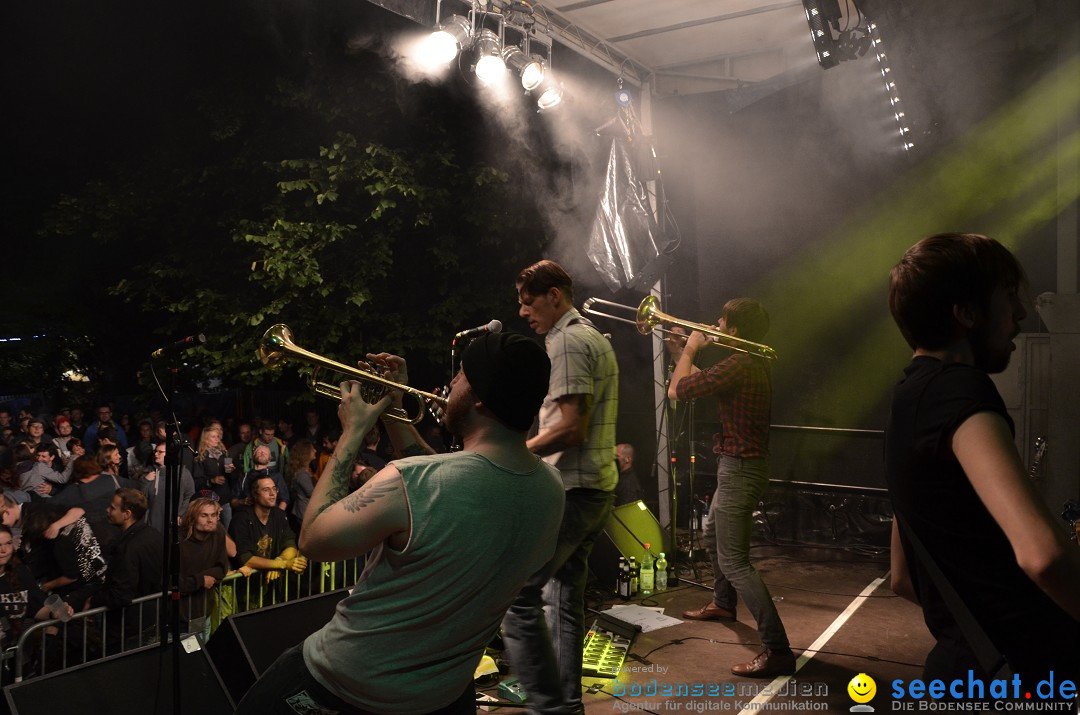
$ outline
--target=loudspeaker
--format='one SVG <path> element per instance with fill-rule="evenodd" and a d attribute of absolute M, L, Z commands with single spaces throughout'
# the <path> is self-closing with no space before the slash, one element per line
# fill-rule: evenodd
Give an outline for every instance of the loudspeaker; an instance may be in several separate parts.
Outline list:
<path fill-rule="evenodd" d="M 632 556 L 640 563 L 645 550 L 644 544 L 649 542 L 654 559 L 658 558 L 660 552 L 669 550 L 666 546 L 666 537 L 657 520 L 642 501 L 635 501 L 613 509 L 603 531 L 597 538 L 589 562 L 590 569 L 603 589 L 614 591 L 617 577 L 619 555 L 628 559 Z"/>
<path fill-rule="evenodd" d="M 212 635 L 206 647 L 221 676 L 223 683 L 234 700 L 239 702 L 247 691 L 284 651 L 296 645 L 330 621 L 337 605 L 349 593 L 347 588 L 229 616 Z"/>
<path fill-rule="evenodd" d="M 113 715 L 170 715 L 173 711 L 172 648 L 154 644 L 55 673 L 23 681 L 4 688 L 7 705 L 13 715 L 54 715 L 58 713 L 98 712 Z M 199 648 L 187 652 L 189 645 L 198 643 L 193 636 L 181 643 L 180 655 L 181 713 L 195 715 L 230 715 L 235 707 L 205 649 Z"/>

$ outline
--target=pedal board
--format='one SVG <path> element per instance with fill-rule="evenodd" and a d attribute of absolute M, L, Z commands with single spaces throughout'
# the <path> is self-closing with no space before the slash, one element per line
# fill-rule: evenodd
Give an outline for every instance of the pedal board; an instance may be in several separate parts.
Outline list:
<path fill-rule="evenodd" d="M 626 658 L 631 642 L 627 637 L 603 628 L 598 621 L 594 623 L 584 638 L 584 645 L 582 674 L 591 677 L 616 678 Z"/>

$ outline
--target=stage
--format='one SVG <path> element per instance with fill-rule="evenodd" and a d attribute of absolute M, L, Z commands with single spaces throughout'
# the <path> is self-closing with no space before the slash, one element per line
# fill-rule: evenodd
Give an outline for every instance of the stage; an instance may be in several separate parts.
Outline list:
<path fill-rule="evenodd" d="M 908 681 L 921 675 L 923 659 L 934 644 L 918 607 L 895 596 L 888 588 L 888 554 L 864 555 L 853 549 L 759 546 L 752 549 L 752 559 L 772 593 L 799 664 L 794 678 L 775 681 L 740 678 L 730 674 L 730 665 L 751 660 L 760 650 L 753 619 L 741 603 L 737 622 L 706 622 L 690 621 L 635 636 L 619 680 L 587 678 L 583 682 L 594 691 L 584 694 L 587 714 L 616 711 L 693 712 L 784 709 L 846 711 L 855 704 L 846 692 L 850 679 L 864 672 L 876 681 L 878 693 L 869 704 L 879 712 L 891 709 L 890 683 L 898 678 Z M 631 602 L 663 607 L 666 615 L 680 618 L 682 611 L 703 606 L 711 597 L 711 592 L 699 586 L 683 583 L 665 592 Z M 673 694 L 684 683 L 689 695 L 662 696 L 668 683 Z M 765 705 L 767 686 L 776 694 Z M 605 607 L 623 601 L 610 599 Z"/>

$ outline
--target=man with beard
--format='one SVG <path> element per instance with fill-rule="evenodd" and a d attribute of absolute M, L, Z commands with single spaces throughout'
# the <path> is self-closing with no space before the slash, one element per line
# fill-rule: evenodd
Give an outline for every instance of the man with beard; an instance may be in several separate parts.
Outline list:
<path fill-rule="evenodd" d="M 350 495 L 348 490 L 356 455 L 367 433 L 391 400 L 385 397 L 374 405 L 364 403 L 358 382 L 343 384 L 339 414 L 344 432 L 305 512 L 299 546 L 309 557 L 327 562 L 367 554 L 367 565 L 360 580 L 325 627 L 282 655 L 240 702 L 238 714 L 303 712 L 474 713 L 473 672 L 503 613 L 523 583 L 551 558 L 562 513 L 563 490 L 557 471 L 528 451 L 524 437 L 547 391 L 549 361 L 541 348 L 523 336 L 504 333 L 479 337 L 462 354 L 462 367 L 452 382 L 445 417 L 446 426 L 463 439 L 464 452 L 410 457 L 392 462 Z M 381 353 L 367 358 L 390 370 L 389 378 L 402 385 L 408 380 L 403 359 Z"/>
<path fill-rule="evenodd" d="M 996 240 L 973 234 L 938 234 L 914 245 L 891 272 L 889 302 L 893 317 L 915 354 L 894 391 L 885 438 L 886 477 L 897 517 L 893 525 L 892 590 L 922 605 L 924 618 L 937 643 L 927 657 L 923 678 L 927 681 L 994 677 L 984 666 L 1000 655 L 1030 690 L 1041 678 L 1080 681 L 1080 550 L 1068 543 L 1027 474 L 1013 441 L 1013 423 L 989 374 L 1005 370 L 1026 312 L 1019 295 L 1025 279 L 1016 258 Z M 970 618 L 990 642 L 977 652 L 967 637 L 976 629 L 963 624 Z"/>

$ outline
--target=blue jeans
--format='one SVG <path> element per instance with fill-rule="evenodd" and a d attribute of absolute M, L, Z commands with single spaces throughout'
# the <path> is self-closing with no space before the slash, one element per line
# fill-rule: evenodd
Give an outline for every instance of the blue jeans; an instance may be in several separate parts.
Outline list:
<path fill-rule="evenodd" d="M 326 715 L 377 715 L 346 703 L 321 685 L 311 674 L 305 663 L 303 655 L 303 642 L 284 652 L 248 691 L 237 706 L 234 715 L 295 715 L 303 712 L 322 713 Z M 471 715 L 476 712 L 474 684 L 470 684 L 453 703 L 430 715 Z"/>
<path fill-rule="evenodd" d="M 505 648 L 528 698 L 526 705 L 531 713 L 574 713 L 583 711 L 581 696 L 581 678 L 584 630 L 584 596 L 588 573 L 588 560 L 596 538 L 606 524 L 614 499 L 614 493 L 587 489 L 573 489 L 566 492 L 566 503 L 555 552 L 551 560 L 526 583 L 509 609 L 503 621 Z"/>
<path fill-rule="evenodd" d="M 773 650 L 784 651 L 790 649 L 787 635 L 769 591 L 750 561 L 749 552 L 754 511 L 768 486 L 769 463 L 765 458 L 744 459 L 720 455 L 718 459 L 717 486 L 704 526 L 704 538 L 715 576 L 713 603 L 723 608 L 735 611 L 738 597 L 742 598 L 756 621 L 763 645 Z"/>

